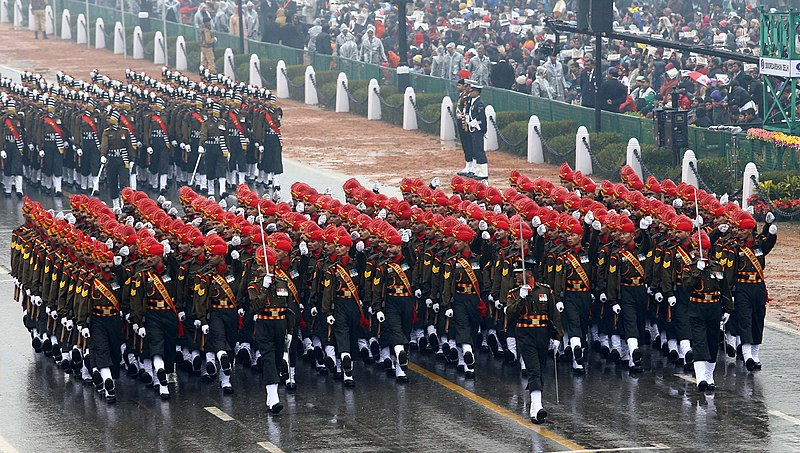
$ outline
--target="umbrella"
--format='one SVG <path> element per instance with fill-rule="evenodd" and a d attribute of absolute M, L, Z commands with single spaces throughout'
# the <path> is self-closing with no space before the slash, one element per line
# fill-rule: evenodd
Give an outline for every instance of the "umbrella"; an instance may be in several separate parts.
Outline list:
<path fill-rule="evenodd" d="M 707 76 L 697 71 L 691 71 L 686 75 L 696 82 L 701 84 L 702 85 L 707 86 L 711 81 L 711 79 Z"/>

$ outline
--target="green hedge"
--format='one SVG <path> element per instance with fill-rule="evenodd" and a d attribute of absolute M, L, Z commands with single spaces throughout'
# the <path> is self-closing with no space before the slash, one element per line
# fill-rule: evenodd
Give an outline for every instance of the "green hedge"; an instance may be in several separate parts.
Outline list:
<path fill-rule="evenodd" d="M 524 121 L 527 123 L 530 117 L 529 113 L 525 111 L 504 111 L 496 113 L 496 119 L 497 127 L 502 130 L 511 123 Z"/>
<path fill-rule="evenodd" d="M 527 138 L 528 124 L 528 120 L 523 121 L 515 121 L 510 123 L 501 129 L 502 133 L 510 143 L 500 140 L 500 149 L 521 156 L 527 156 L 527 140 L 522 140 Z M 522 141 L 522 143 L 515 147 L 513 145 Z"/>

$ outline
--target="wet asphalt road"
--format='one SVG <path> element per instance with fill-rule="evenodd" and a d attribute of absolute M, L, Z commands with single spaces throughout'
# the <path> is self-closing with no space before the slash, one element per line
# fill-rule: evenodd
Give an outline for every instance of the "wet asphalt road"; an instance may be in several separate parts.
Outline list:
<path fill-rule="evenodd" d="M 61 451 L 353 451 L 565 451 L 582 449 L 628 451 L 798 451 L 800 447 L 800 379 L 796 371 L 800 332 L 786 328 L 767 328 L 761 354 L 765 370 L 749 374 L 740 363 L 721 356 L 716 375 L 718 389 L 713 396 L 696 393 L 691 376 L 666 364 L 666 359 L 646 349 L 643 374 L 636 378 L 591 354 L 587 376 L 573 377 L 568 364 L 558 364 L 560 404 L 556 404 L 552 361 L 545 372 L 544 405 L 551 414 L 547 424 L 538 428 L 527 421 L 529 397 L 518 371 L 482 352 L 477 359 L 477 379 L 472 382 L 427 354 L 412 353 L 411 383 L 399 386 L 379 369 L 357 362 L 355 374 L 356 387 L 348 390 L 330 376 L 320 377 L 305 363 L 298 364 L 298 393 L 291 395 L 279 389 L 285 408 L 280 417 L 266 414 L 261 376 L 241 367 L 234 370 L 235 395 L 223 396 L 216 383 L 203 383 L 181 371 L 172 400 L 162 403 L 153 391 L 123 376 L 118 383 L 118 404 L 110 406 L 79 381 L 57 369 L 46 357 L 33 353 L 27 331 L 21 326 L 21 309 L 12 301 L 13 285 L 7 273 L 11 229 L 21 222 L 20 201 L 0 197 L 0 301 L 0 349 L 0 451 L 40 452 Z M 329 186 L 340 196 L 343 176 L 286 162 L 285 190 L 298 176 L 321 190 Z M 55 209 L 68 208 L 68 203 L 29 191 L 30 196 Z"/>

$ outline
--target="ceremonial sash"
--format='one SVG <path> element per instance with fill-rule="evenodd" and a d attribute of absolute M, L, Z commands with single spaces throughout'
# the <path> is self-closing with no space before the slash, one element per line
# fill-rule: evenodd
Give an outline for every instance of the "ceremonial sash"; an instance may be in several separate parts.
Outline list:
<path fill-rule="evenodd" d="M 281 136 L 281 132 L 271 117 L 270 113 L 266 111 L 264 113 L 266 121 L 267 121 L 271 129 L 279 136 Z"/>
<path fill-rule="evenodd" d="M 336 271 L 339 276 L 344 282 L 348 289 L 351 293 L 358 304 L 361 309 L 362 304 L 358 295 L 358 291 L 355 284 L 350 276 L 344 268 L 340 264 L 336 264 Z"/>
<path fill-rule="evenodd" d="M 236 303 L 232 290 L 227 282 L 225 278 L 218 274 L 213 274 L 212 278 L 222 289 L 228 299 L 232 302 Z"/>
<path fill-rule="evenodd" d="M 121 114 L 120 121 L 122 124 L 129 132 L 132 136 L 135 136 L 134 132 L 134 128 L 132 124 L 129 119 L 125 116 Z"/>
<path fill-rule="evenodd" d="M 477 294 L 480 299 L 480 288 L 478 282 L 477 277 L 474 272 L 470 263 L 463 257 L 458 257 L 457 262 L 463 267 Z"/>
<path fill-rule="evenodd" d="M 169 294 L 160 277 L 155 274 L 151 271 L 148 271 L 148 274 L 151 278 L 156 289 L 160 294 L 164 301 L 174 313 L 178 316 L 177 310 L 173 302 L 172 298 Z M 182 337 L 184 335 L 183 324 L 179 319 L 177 333 L 178 337 Z"/>
<path fill-rule="evenodd" d="M 626 250 L 620 250 L 621 255 L 629 261 L 639 274 L 640 277 L 644 277 L 645 273 L 642 265 L 634 255 L 630 251 Z"/>
<path fill-rule="evenodd" d="M 680 247 L 677 250 L 681 258 L 684 263 L 684 265 L 689 265 L 691 262 L 691 258 L 687 252 L 685 251 Z"/>
<path fill-rule="evenodd" d="M 44 117 L 44 121 L 52 128 L 59 137 L 63 139 L 63 132 L 62 130 L 51 117 Z"/>
<path fill-rule="evenodd" d="M 414 292 L 413 291 L 409 280 L 405 272 L 399 264 L 395 263 L 387 263 L 389 267 L 393 269 L 400 279 L 410 294 Z"/>
<path fill-rule="evenodd" d="M 749 247 L 746 246 L 741 248 L 743 254 L 748 258 L 755 268 L 759 275 L 762 281 L 764 279 L 763 268 L 753 252 Z"/>
<path fill-rule="evenodd" d="M 167 127 L 161 118 L 157 115 L 152 115 L 152 119 L 159 127 L 162 131 L 164 133 L 165 137 L 168 137 Z"/>
<path fill-rule="evenodd" d="M 12 121 L 8 118 L 6 118 L 6 125 L 11 134 L 12 134 L 17 142 L 21 141 L 22 139 L 21 135 L 14 125 Z"/>
<path fill-rule="evenodd" d="M 88 124 L 94 133 L 97 134 L 97 127 L 92 119 L 85 115 L 84 115 L 80 118 L 87 124 Z"/>
<path fill-rule="evenodd" d="M 295 301 L 299 305 L 301 302 L 299 296 L 298 290 L 297 290 L 296 286 L 283 269 L 277 269 L 276 273 L 281 277 L 285 279 L 288 287 Z"/>
<path fill-rule="evenodd" d="M 204 120 L 202 116 L 198 113 L 193 111 L 192 116 L 201 124 L 205 123 L 204 122 Z"/>
<path fill-rule="evenodd" d="M 587 288 L 591 288 L 589 278 L 584 269 L 575 256 L 571 253 L 567 253 L 566 257 Z"/>
<path fill-rule="evenodd" d="M 112 291 L 101 281 L 96 279 L 95 281 L 96 287 L 100 293 L 110 301 L 119 312 L 120 308 L 120 304 L 118 300 Z"/>
<path fill-rule="evenodd" d="M 229 112 L 229 117 L 230 117 L 233 124 L 237 131 L 242 135 L 244 135 L 244 129 L 243 127 L 236 116 L 233 112 Z"/>

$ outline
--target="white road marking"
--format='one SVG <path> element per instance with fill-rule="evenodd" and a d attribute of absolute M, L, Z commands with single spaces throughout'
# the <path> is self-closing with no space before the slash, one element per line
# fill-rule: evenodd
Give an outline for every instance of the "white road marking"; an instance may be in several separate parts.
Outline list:
<path fill-rule="evenodd" d="M 266 450 L 273 453 L 285 453 L 284 451 L 274 444 L 268 441 L 264 441 L 262 442 L 258 442 L 257 444 Z"/>
<path fill-rule="evenodd" d="M 18 449 L 17 451 L 6 439 L 1 436 L 0 437 L 0 452 L 5 453 L 18 453 Z"/>
<path fill-rule="evenodd" d="M 223 421 L 232 421 L 235 419 L 220 409 L 214 406 L 210 406 L 203 408 L 207 411 L 218 418 Z"/>
<path fill-rule="evenodd" d="M 793 335 L 800 336 L 800 330 L 786 325 L 786 324 L 778 322 L 771 320 L 765 320 L 765 325 L 770 328 L 777 330 L 781 332 Z"/>
<path fill-rule="evenodd" d="M 10 273 L 8 269 L 4 266 L 0 265 L 0 275 L 7 275 Z"/>
<path fill-rule="evenodd" d="M 692 376 L 679 373 L 674 373 L 673 376 L 684 380 L 693 384 L 697 384 L 696 379 Z"/>
<path fill-rule="evenodd" d="M 663 444 L 655 443 L 651 446 L 647 447 L 624 447 L 618 448 L 596 449 L 572 450 L 562 451 L 553 453 L 588 453 L 611 452 L 640 451 L 648 451 L 667 450 L 671 448 Z"/>
<path fill-rule="evenodd" d="M 800 426 L 800 419 L 788 415 L 776 410 L 768 410 L 769 414 L 780 418 L 790 422 L 796 425 Z"/>

